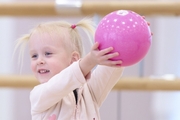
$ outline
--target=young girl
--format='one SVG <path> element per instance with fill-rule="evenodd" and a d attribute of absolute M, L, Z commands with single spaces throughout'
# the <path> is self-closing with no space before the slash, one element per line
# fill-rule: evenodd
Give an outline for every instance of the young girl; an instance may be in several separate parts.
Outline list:
<path fill-rule="evenodd" d="M 99 109 L 105 99 L 122 74 L 123 68 L 120 67 L 123 61 L 112 61 L 108 60 L 119 55 L 119 53 L 109 53 L 114 49 L 111 47 L 101 50 L 98 49 L 99 43 L 95 43 L 92 47 L 89 53 L 84 57 L 82 57 L 82 42 L 77 28 L 80 27 L 90 35 L 94 35 L 95 28 L 92 21 L 88 19 L 84 19 L 74 25 L 66 22 L 52 22 L 40 24 L 31 31 L 31 33 L 18 40 L 17 47 L 21 47 L 21 55 L 25 44 L 27 44 L 29 48 L 29 52 L 31 57 L 31 68 L 34 74 L 37 79 L 41 84 L 36 86 L 31 92 L 30 96 L 32 120 L 100 120 Z M 87 42 L 87 39 L 82 40 Z"/>

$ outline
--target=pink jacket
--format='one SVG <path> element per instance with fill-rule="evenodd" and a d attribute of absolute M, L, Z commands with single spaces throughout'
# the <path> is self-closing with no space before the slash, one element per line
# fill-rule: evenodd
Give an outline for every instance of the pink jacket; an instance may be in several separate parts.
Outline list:
<path fill-rule="evenodd" d="M 32 120 L 100 120 L 99 108 L 113 87 L 117 82 L 122 74 L 123 69 L 121 68 L 115 68 L 103 66 L 97 66 L 93 71 L 90 78 L 87 81 L 84 77 L 80 69 L 79 65 L 79 61 L 75 62 L 67 68 L 62 71 L 58 74 L 51 78 L 47 83 L 41 84 L 37 86 L 32 90 L 30 95 L 31 107 Z M 78 88 L 78 101 L 76 106 L 76 104 L 75 97 L 73 91 L 73 90 L 77 88 Z"/>

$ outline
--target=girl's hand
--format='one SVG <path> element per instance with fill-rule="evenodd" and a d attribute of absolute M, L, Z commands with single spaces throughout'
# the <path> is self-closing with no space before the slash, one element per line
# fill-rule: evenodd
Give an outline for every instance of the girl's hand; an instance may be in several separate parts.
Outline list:
<path fill-rule="evenodd" d="M 115 57 L 120 55 L 119 54 L 118 52 L 111 53 L 113 49 L 113 47 L 111 47 L 101 50 L 98 49 L 99 45 L 100 44 L 96 42 L 93 46 L 90 53 L 89 54 L 89 59 L 92 64 L 99 65 L 97 64 L 102 65 L 104 65 L 114 67 L 120 66 L 122 63 L 122 61 L 120 60 L 114 61 L 110 60 L 110 59 Z"/>
<path fill-rule="evenodd" d="M 120 67 L 122 63 L 122 61 L 120 60 L 115 61 L 109 60 L 114 57 L 119 56 L 119 53 L 115 52 L 116 53 L 111 53 L 113 49 L 112 47 L 111 47 L 101 50 L 98 49 L 99 45 L 99 43 L 95 43 L 92 48 L 90 52 L 83 58 L 81 59 L 79 64 L 82 72 L 85 77 L 86 77 L 91 70 L 97 65 L 104 65 L 114 67 Z"/>

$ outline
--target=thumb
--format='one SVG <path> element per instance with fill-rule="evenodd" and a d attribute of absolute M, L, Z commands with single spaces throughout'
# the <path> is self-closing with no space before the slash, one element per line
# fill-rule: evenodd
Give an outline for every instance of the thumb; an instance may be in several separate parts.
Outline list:
<path fill-rule="evenodd" d="M 92 46 L 92 50 L 94 50 L 98 49 L 99 45 L 99 43 L 97 42 Z"/>

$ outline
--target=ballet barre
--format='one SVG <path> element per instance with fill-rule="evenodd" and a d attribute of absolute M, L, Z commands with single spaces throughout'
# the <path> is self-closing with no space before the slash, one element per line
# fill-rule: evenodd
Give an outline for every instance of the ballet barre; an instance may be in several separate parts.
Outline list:
<path fill-rule="evenodd" d="M 180 13 L 180 2 L 178 1 L 82 1 L 81 5 L 77 8 L 80 11 L 76 12 L 73 9 L 69 11 L 62 5 L 55 2 L 0 2 L 0 16 L 23 16 L 21 17 L 30 16 L 67 16 L 65 17 L 81 16 L 85 15 L 87 16 L 96 14 L 101 15 L 105 15 L 113 11 L 118 10 L 131 10 L 138 13 L 138 14 L 145 15 L 179 15 Z"/>
<path fill-rule="evenodd" d="M 135 90 L 152 91 L 156 91 L 160 90 L 165 91 L 173 91 L 180 90 L 180 79 L 178 78 L 167 80 L 169 79 L 158 78 L 142 77 L 122 77 L 117 83 L 114 87 L 113 90 Z M 5 87 L 12 88 L 32 88 L 37 85 L 39 84 L 35 77 L 28 75 L 10 75 L 10 76 L 5 75 L 1 75 L 0 78 L 0 86 L 1 88 Z"/>

